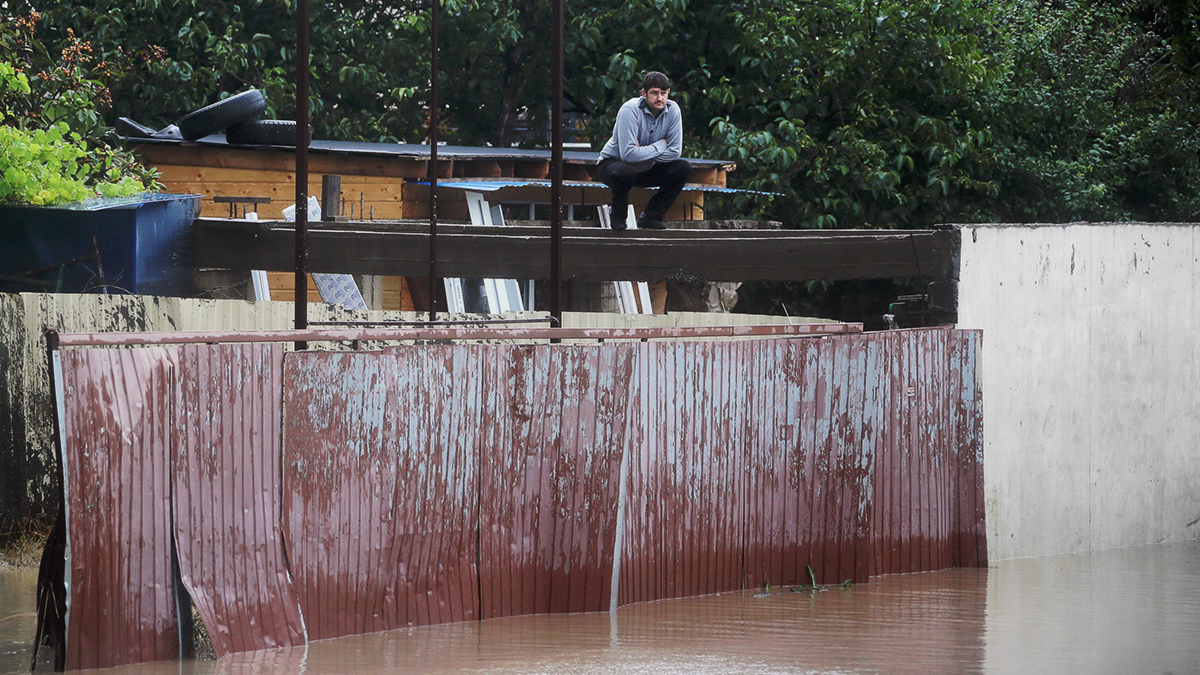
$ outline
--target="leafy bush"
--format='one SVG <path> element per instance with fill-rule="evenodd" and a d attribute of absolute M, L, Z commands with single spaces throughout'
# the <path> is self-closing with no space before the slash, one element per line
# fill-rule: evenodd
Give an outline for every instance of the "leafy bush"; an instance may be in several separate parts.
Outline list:
<path fill-rule="evenodd" d="M 1164 21 L 1139 22 L 1138 15 L 1154 3 L 1125 0 L 1104 3 L 1070 0 L 1048 3 L 1037 0 L 1008 0 L 994 4 L 982 36 L 1001 73 L 994 85 L 981 92 L 980 109 L 993 134 L 991 177 L 999 187 L 994 197 L 971 203 L 962 214 L 970 219 L 1006 222 L 1137 220 L 1160 221 L 1186 219 L 1200 207 L 1200 114 L 1200 84 L 1185 51 L 1196 41 L 1177 42 L 1161 32 Z"/>
<path fill-rule="evenodd" d="M 291 0 L 62 0 L 47 4 L 38 34 L 47 44 L 67 45 L 71 31 L 89 38 L 95 59 L 126 67 L 125 75 L 108 83 L 115 109 L 105 114 L 130 117 L 146 125 L 161 127 L 198 108 L 251 87 L 264 91 L 268 106 L 263 118 L 292 119 L 295 113 L 295 3 Z M 357 0 L 332 0 L 310 5 L 310 37 L 311 46 L 310 117 L 317 138 L 394 142 L 399 140 L 418 141 L 425 135 L 425 104 L 429 73 L 429 5 L 419 2 L 361 2 Z M 450 39 L 450 30 L 443 27 L 443 39 Z"/>
<path fill-rule="evenodd" d="M 99 110 L 112 103 L 106 82 L 120 69 L 105 60 L 92 67 L 91 46 L 72 35 L 58 58 L 52 60 L 43 46 L 32 37 L 40 15 L 32 13 L 27 17 L 12 19 L 0 16 L 0 46 L 10 58 L 0 62 L 0 203 L 50 205 L 76 201 L 96 196 L 126 196 L 157 187 L 156 173 L 145 168 L 130 152 L 118 148 L 116 136 L 106 125 Z M 31 77 L 26 73 L 38 71 Z"/>
<path fill-rule="evenodd" d="M 66 139 L 68 132 L 65 123 L 47 130 L 26 130 L 0 125 L 0 203 L 47 205 L 83 200 L 94 195 L 85 185 L 83 178 L 83 165 L 79 162 L 86 154 L 78 144 L 77 135 L 69 143 Z"/>

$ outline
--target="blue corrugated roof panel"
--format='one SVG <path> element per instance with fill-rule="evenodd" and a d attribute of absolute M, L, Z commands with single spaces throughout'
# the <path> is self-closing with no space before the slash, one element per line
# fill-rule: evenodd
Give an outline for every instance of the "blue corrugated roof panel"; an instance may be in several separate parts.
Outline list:
<path fill-rule="evenodd" d="M 550 187 L 550 180 L 528 179 L 465 180 L 450 179 L 438 180 L 438 187 L 459 189 L 482 192 L 491 192 L 506 188 Z M 708 185 L 692 184 L 684 187 L 684 191 L 695 191 L 725 193 L 743 193 L 767 195 L 779 195 L 779 193 L 739 189 Z M 608 189 L 603 183 L 589 181 L 563 181 L 563 187 L 595 188 Z M 429 185 L 428 181 L 412 181 L 418 184 Z"/>

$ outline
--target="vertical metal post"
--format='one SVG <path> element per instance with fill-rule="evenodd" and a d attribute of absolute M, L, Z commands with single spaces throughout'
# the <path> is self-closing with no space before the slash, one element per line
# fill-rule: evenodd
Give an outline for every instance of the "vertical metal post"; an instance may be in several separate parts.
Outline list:
<path fill-rule="evenodd" d="M 430 201 L 429 260 L 430 264 L 428 298 L 429 320 L 433 322 L 436 318 L 435 298 L 438 281 L 436 235 L 437 237 L 437 197 L 439 124 L 438 105 L 438 88 L 439 0 L 433 0 L 431 12 L 431 84 L 429 126 L 430 154 L 429 174 L 430 180 L 429 197 Z"/>
<path fill-rule="evenodd" d="M 296 205 L 295 234 L 295 330 L 305 330 L 308 324 L 307 309 L 307 243 L 309 112 L 309 0 L 297 0 L 296 30 L 297 35 L 296 76 L 296 120 L 297 124 L 295 201 Z M 297 341 L 294 346 L 298 350 L 307 349 L 307 342 Z"/>
<path fill-rule="evenodd" d="M 552 49 L 553 53 L 551 138 L 552 146 L 551 173 L 551 256 L 550 296 L 551 314 L 557 326 L 562 327 L 562 208 L 563 118 L 563 35 L 564 17 L 563 0 L 553 0 Z"/>

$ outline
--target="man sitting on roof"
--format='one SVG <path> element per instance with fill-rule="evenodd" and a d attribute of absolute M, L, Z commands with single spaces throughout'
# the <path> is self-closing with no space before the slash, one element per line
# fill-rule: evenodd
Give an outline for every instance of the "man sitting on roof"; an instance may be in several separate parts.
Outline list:
<path fill-rule="evenodd" d="M 601 151 L 597 171 L 598 178 L 612 189 L 611 228 L 619 232 L 627 228 L 628 194 L 632 187 L 659 187 L 636 222 L 639 229 L 666 229 L 662 220 L 679 195 L 691 172 L 691 165 L 681 157 L 682 145 L 682 120 L 679 105 L 668 99 L 670 87 L 667 75 L 652 70 L 643 77 L 641 95 L 624 103 L 618 112 L 612 136 Z"/>

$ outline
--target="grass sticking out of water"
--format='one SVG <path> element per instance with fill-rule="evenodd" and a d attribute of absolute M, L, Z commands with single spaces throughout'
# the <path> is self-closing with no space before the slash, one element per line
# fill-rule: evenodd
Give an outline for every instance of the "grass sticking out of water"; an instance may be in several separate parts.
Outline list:
<path fill-rule="evenodd" d="M 50 525 L 34 519 L 13 523 L 6 532 L 0 532 L 0 567 L 24 567 L 35 568 L 39 565 L 42 552 L 51 529 Z"/>

